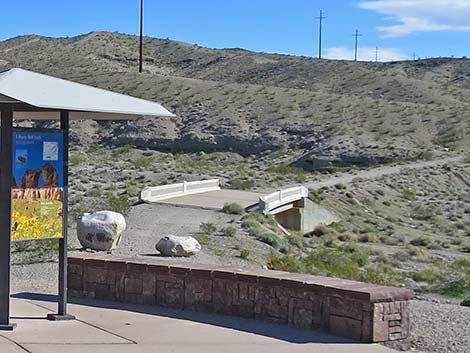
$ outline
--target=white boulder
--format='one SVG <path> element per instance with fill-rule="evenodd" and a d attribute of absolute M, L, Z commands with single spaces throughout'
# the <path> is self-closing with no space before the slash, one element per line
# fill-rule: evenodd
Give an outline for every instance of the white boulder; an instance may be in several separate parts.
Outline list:
<path fill-rule="evenodd" d="M 126 228 L 126 222 L 124 217 L 122 214 L 110 211 L 99 211 L 94 213 L 86 213 L 77 221 L 77 236 L 80 243 L 84 248 L 100 251 L 110 251 L 115 249 L 119 244 L 122 238 L 122 234 Z"/>
<path fill-rule="evenodd" d="M 201 251 L 201 246 L 199 242 L 194 238 L 189 236 L 181 236 L 167 235 L 162 238 L 156 245 L 156 249 L 163 255 L 168 256 L 187 257 L 195 254 Z"/>

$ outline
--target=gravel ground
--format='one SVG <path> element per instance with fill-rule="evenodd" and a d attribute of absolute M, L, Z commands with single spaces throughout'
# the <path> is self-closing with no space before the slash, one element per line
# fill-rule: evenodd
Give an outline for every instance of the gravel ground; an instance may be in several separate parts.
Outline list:
<path fill-rule="evenodd" d="M 128 218 L 128 228 L 119 247 L 115 253 L 129 255 L 146 255 L 157 256 L 155 246 L 162 237 L 169 234 L 180 236 L 193 236 L 202 243 L 202 251 L 194 256 L 184 259 L 184 261 L 211 264 L 231 264 L 243 267 L 253 267 L 252 263 L 228 256 L 233 248 L 237 246 L 242 247 L 248 245 L 252 255 L 251 260 L 264 264 L 271 251 L 270 247 L 246 236 L 244 232 L 240 228 L 237 237 L 217 236 L 204 237 L 200 230 L 201 223 L 211 223 L 219 230 L 231 223 L 239 229 L 241 224 L 241 216 L 235 216 L 211 210 L 154 204 L 142 204 L 132 208 L 131 212 Z M 173 258 L 161 257 L 169 261 L 176 260 Z"/>
<path fill-rule="evenodd" d="M 11 270 L 11 293 L 21 293 L 23 292 L 28 293 L 51 294 L 57 294 L 58 280 L 58 264 L 55 262 L 46 262 L 48 263 L 43 263 L 20 265 L 12 265 Z"/>
<path fill-rule="evenodd" d="M 445 304 L 427 300 L 414 300 L 411 304 L 411 315 L 413 343 L 414 348 L 420 352 L 433 353 L 470 353 L 470 308 L 460 306 L 457 304 Z"/>

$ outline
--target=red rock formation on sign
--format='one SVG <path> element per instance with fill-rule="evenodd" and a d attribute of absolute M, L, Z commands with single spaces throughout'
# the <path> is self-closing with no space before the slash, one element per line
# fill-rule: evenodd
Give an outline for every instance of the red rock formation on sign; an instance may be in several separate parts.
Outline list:
<path fill-rule="evenodd" d="M 21 179 L 19 187 L 22 189 L 33 189 L 38 187 L 40 175 L 41 175 L 41 170 L 27 170 Z"/>
<path fill-rule="evenodd" d="M 59 187 L 59 178 L 57 170 L 49 163 L 47 163 L 41 168 L 34 170 L 27 170 L 22 177 L 19 186 L 16 186 L 16 181 L 14 184 L 12 194 L 13 199 L 18 199 L 31 201 L 38 200 L 53 200 L 62 201 L 63 195 Z M 39 188 L 39 182 L 41 175 L 42 177 L 43 185 Z"/>
<path fill-rule="evenodd" d="M 62 191 L 58 188 L 50 188 L 28 189 L 17 189 L 12 189 L 12 195 L 13 199 L 17 199 L 30 201 L 41 200 L 49 200 L 62 201 L 62 195 L 63 197 Z"/>
<path fill-rule="evenodd" d="M 59 179 L 58 174 L 55 168 L 49 163 L 48 163 L 44 165 L 42 169 L 40 169 L 42 175 L 43 181 L 43 188 L 57 188 L 59 185 Z"/>
<path fill-rule="evenodd" d="M 55 188 L 59 187 L 59 178 L 57 170 L 49 163 L 47 163 L 41 168 L 34 170 L 27 170 L 21 179 L 20 183 L 19 188 L 24 189 L 34 189 L 39 187 L 39 180 L 42 175 L 43 184 L 41 188 Z"/>
<path fill-rule="evenodd" d="M 12 185 L 13 186 L 12 193 L 12 198 L 16 199 L 32 201 L 37 200 L 47 200 L 62 201 L 63 197 L 63 193 L 59 187 L 59 178 L 57 170 L 49 163 L 47 163 L 41 168 L 34 170 L 27 170 L 21 178 L 19 185 L 18 186 L 15 179 L 13 176 Z M 39 188 L 39 182 L 41 175 L 43 180 L 43 185 Z"/>
<path fill-rule="evenodd" d="M 61 201 L 62 199 L 62 192 L 59 188 L 55 187 L 57 188 L 45 188 L 39 189 L 40 193 L 40 199 L 47 200 L 54 200 Z"/>

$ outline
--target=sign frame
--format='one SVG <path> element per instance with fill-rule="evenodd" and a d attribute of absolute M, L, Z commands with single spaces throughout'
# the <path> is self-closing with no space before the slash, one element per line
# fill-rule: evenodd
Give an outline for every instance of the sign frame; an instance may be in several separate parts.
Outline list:
<path fill-rule="evenodd" d="M 13 118 L 14 104 L 0 104 L 1 112 L 1 119 L 0 134 L 1 138 L 0 165 L 1 172 L 0 177 L 0 330 L 6 330 L 10 331 L 15 329 L 16 324 L 10 322 L 10 281 L 11 259 L 12 202 L 13 158 Z M 46 315 L 48 320 L 55 321 L 75 320 L 74 316 L 67 313 L 67 269 L 68 219 L 68 184 L 69 158 L 69 135 L 70 125 L 69 112 L 61 109 L 60 114 L 60 130 L 63 134 L 63 207 L 62 238 L 58 238 L 59 244 L 58 301 L 58 309 L 56 313 Z"/>

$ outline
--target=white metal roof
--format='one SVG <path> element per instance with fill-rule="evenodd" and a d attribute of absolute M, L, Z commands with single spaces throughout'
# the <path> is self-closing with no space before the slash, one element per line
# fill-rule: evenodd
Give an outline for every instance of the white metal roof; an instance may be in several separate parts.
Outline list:
<path fill-rule="evenodd" d="M 14 112 L 14 119 L 58 119 L 60 110 L 70 111 L 70 119 L 79 119 L 107 120 L 134 119 L 142 117 L 170 117 L 175 116 L 158 103 L 157 103 L 93 87 L 53 77 L 21 69 L 15 68 L 0 74 L 0 103 L 23 103 L 37 108 L 58 110 L 54 112 L 43 111 L 23 112 Z"/>

